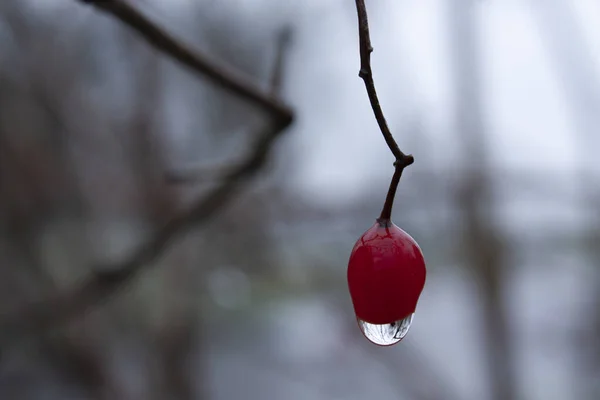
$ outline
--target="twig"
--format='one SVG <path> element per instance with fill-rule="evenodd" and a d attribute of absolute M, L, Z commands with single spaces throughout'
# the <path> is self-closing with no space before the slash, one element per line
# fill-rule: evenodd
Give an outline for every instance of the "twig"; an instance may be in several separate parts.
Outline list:
<path fill-rule="evenodd" d="M 0 345 L 41 335 L 71 320 L 108 297 L 125 284 L 130 282 L 143 268 L 150 265 L 174 240 L 199 223 L 205 222 L 227 203 L 240 188 L 242 183 L 257 172 L 264 163 L 274 142 L 292 120 L 291 113 L 288 119 L 274 109 L 275 117 L 272 123 L 256 142 L 251 153 L 238 166 L 233 168 L 224 178 L 223 182 L 203 197 L 195 202 L 186 210 L 172 217 L 146 244 L 142 246 L 130 257 L 117 265 L 105 266 L 97 266 L 91 269 L 97 272 L 74 289 L 60 293 L 52 298 L 29 303 L 15 310 L 0 313 Z M 282 57 L 278 57 L 275 73 L 279 74 L 282 67 Z M 283 51 L 283 46 L 279 46 L 279 51 Z"/>
<path fill-rule="evenodd" d="M 395 170 L 379 220 L 383 223 L 387 223 L 390 221 L 392 208 L 395 195 L 403 170 L 414 162 L 414 156 L 406 154 L 402 152 L 393 137 L 383 113 L 376 91 L 372 73 L 370 58 L 373 48 L 371 44 L 366 7 L 364 0 L 355 0 L 357 10 L 359 38 L 360 67 L 359 76 L 363 79 L 374 114 L 383 136 L 390 150 L 396 159 L 394 164 Z"/>
<path fill-rule="evenodd" d="M 214 83 L 246 100 L 258 105 L 265 111 L 282 119 L 282 124 L 290 125 L 293 114 L 289 107 L 283 104 L 274 97 L 263 93 L 255 84 L 228 66 L 211 61 L 207 56 L 191 49 L 158 26 L 125 0 L 75 0 L 80 2 L 90 4 L 103 11 L 113 16 L 137 32 L 151 45 L 189 68 L 206 76 Z"/>

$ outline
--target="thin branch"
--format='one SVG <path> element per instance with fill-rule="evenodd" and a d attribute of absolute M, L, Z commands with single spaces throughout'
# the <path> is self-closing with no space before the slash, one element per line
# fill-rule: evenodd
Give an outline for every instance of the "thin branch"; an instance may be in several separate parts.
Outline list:
<path fill-rule="evenodd" d="M 272 95 L 275 96 L 280 95 L 282 85 L 284 69 L 283 65 L 286 55 L 285 50 L 290 47 L 293 36 L 293 32 L 291 26 L 284 26 L 281 30 L 275 53 L 275 57 L 274 68 L 272 72 L 270 86 Z"/>
<path fill-rule="evenodd" d="M 251 81 L 228 66 L 211 61 L 207 56 L 191 49 L 173 36 L 162 29 L 125 0 L 75 0 L 80 2 L 90 4 L 102 11 L 113 16 L 137 32 L 151 45 L 191 69 L 207 77 L 216 84 L 240 97 L 257 105 L 267 112 L 275 115 L 282 120 L 282 124 L 290 125 L 293 114 L 291 109 L 272 96 L 265 94 Z"/>
<path fill-rule="evenodd" d="M 246 180 L 258 172 L 264 163 L 274 142 L 291 122 L 293 118 L 282 118 L 282 114 L 276 114 L 268 129 L 260 135 L 251 152 L 243 161 L 224 176 L 222 183 L 200 199 L 196 201 L 187 209 L 171 218 L 146 244 L 141 246 L 131 257 L 115 265 L 94 267 L 95 274 L 73 289 L 58 294 L 54 297 L 29 303 L 15 310 L 0 313 L 0 345 L 41 335 L 70 321 L 107 298 L 118 289 L 130 282 L 146 267 L 153 263 L 166 249 L 176 239 L 198 224 L 207 221 L 226 205 Z M 278 61 L 278 65 L 275 70 L 277 74 L 283 61 Z M 283 51 L 283 47 L 279 45 L 279 51 Z"/>
<path fill-rule="evenodd" d="M 384 223 L 384 224 L 391 220 L 391 212 L 397 190 L 404 168 L 405 167 L 395 164 L 395 168 L 394 172 L 388 191 L 381 214 L 379 218 L 380 222 Z"/>
<path fill-rule="evenodd" d="M 355 0 L 358 19 L 360 66 L 359 76 L 363 79 L 374 114 L 383 136 L 389 148 L 396 160 L 394 164 L 396 170 L 392 179 L 386 200 L 379 220 L 384 223 L 389 222 L 393 203 L 395 195 L 403 169 L 410 165 L 414 162 L 414 156 L 406 154 L 402 152 L 393 137 L 384 115 L 377 95 L 373 77 L 370 59 L 373 48 L 371 44 L 368 22 L 367 12 L 364 0 Z"/>

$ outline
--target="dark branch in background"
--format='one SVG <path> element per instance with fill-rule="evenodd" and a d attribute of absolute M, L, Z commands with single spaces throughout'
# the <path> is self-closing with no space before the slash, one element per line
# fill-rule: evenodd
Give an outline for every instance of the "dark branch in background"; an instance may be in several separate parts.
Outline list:
<path fill-rule="evenodd" d="M 113 16 L 137 32 L 151 45 L 191 69 L 208 77 L 211 81 L 234 94 L 259 106 L 265 111 L 274 115 L 281 119 L 283 125 L 290 125 L 292 118 L 292 111 L 275 97 L 265 94 L 254 84 L 239 73 L 226 65 L 220 64 L 210 60 L 207 56 L 189 48 L 171 35 L 162 29 L 125 0 L 75 0 L 84 3 L 91 4 L 104 12 Z"/>
<path fill-rule="evenodd" d="M 195 225 L 205 222 L 224 206 L 241 187 L 243 182 L 259 171 L 266 159 L 273 143 L 292 121 L 292 112 L 272 96 L 267 96 L 257 92 L 246 98 L 258 99 L 273 115 L 272 123 L 260 136 L 254 145 L 252 151 L 239 165 L 235 166 L 223 177 L 223 181 L 206 195 L 194 202 L 190 207 L 174 216 L 145 244 L 126 260 L 115 265 L 94 267 L 95 274 L 77 287 L 58 294 L 54 297 L 29 303 L 15 310 L 0 314 L 0 344 L 4 345 L 11 340 L 22 340 L 41 335 L 70 321 L 99 303 L 125 284 L 129 282 L 141 271 L 155 260 L 173 241 Z M 118 9 L 120 18 L 133 15 L 135 26 L 137 13 L 129 6 L 125 6 L 119 1 L 102 2 L 102 9 L 110 9 L 104 4 L 111 4 Z M 281 76 L 282 62 L 283 58 L 278 56 L 274 74 Z M 286 40 L 280 40 L 277 51 L 282 52 L 285 48 L 281 43 Z M 197 65 L 210 65 L 206 62 L 197 58 Z M 235 89 L 239 83 L 233 83 L 228 86 Z M 272 80 L 280 86 L 280 78 Z M 169 55 L 181 49 L 168 51 Z M 152 31 L 161 31 L 152 27 Z M 120 10 L 121 5 L 126 12 Z M 198 69 L 202 74 L 206 71 Z M 275 87 L 273 93 L 279 88 Z"/>
<path fill-rule="evenodd" d="M 275 97 L 280 95 L 284 71 L 283 64 L 285 57 L 285 50 L 289 47 L 292 40 L 292 30 L 290 26 L 285 26 L 281 31 L 279 41 L 275 53 L 274 69 L 271 77 L 270 86 L 271 94 Z"/>
<path fill-rule="evenodd" d="M 366 7 L 364 0 L 355 0 L 357 10 L 359 34 L 360 56 L 360 68 L 359 75 L 364 81 L 370 102 L 378 124 L 385 140 L 390 150 L 396 159 L 394 164 L 395 170 L 379 220 L 383 223 L 387 223 L 390 221 L 392 208 L 397 189 L 403 170 L 414 162 L 413 156 L 402 152 L 394 139 L 392 134 L 388 126 L 378 99 L 372 73 L 370 58 L 373 48 L 371 44 Z"/>
<path fill-rule="evenodd" d="M 170 171 L 166 174 L 165 178 L 167 182 L 176 184 L 189 183 L 202 183 L 209 182 L 213 183 L 226 178 L 231 173 L 232 168 L 229 162 L 227 165 L 217 167 L 213 166 L 208 167 L 196 166 L 187 167 L 183 169 L 175 171 Z M 284 69 L 283 66 L 285 60 L 286 52 L 292 38 L 292 31 L 290 27 L 286 26 L 281 30 L 276 49 L 274 65 L 270 81 L 270 91 L 273 96 L 278 96 L 281 91 L 282 82 Z M 259 129 L 264 131 L 264 128 Z"/>

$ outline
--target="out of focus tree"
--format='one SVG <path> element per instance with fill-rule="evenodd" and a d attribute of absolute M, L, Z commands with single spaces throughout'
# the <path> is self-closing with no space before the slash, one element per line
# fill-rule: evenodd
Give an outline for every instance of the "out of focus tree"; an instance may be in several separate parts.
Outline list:
<path fill-rule="evenodd" d="M 178 95 L 172 90 L 183 83 L 174 78 L 174 68 L 130 30 L 98 13 L 85 15 L 79 3 L 59 4 L 54 8 L 37 8 L 26 2 L 10 1 L 2 3 L 0 27 L 5 38 L 0 74 L 0 180 L 2 224 L 2 263 L 3 307 L 13 308 L 35 297 L 53 296 L 90 273 L 84 265 L 100 261 L 109 264 L 128 255 L 182 207 L 182 191 L 190 191 L 194 183 L 181 187 L 164 180 L 170 169 L 186 168 L 187 161 L 174 161 L 169 129 L 178 125 L 164 109 Z M 109 304 L 48 334 L 1 352 L 3 365 L 13 365 L 24 356 L 28 364 L 51 367 L 45 372 L 40 368 L 30 379 L 41 381 L 49 379 L 69 392 L 69 381 L 94 398 L 169 398 L 188 399 L 204 397 L 209 389 L 199 382 L 203 372 L 195 367 L 192 357 L 201 347 L 205 274 L 218 253 L 241 262 L 262 256 L 261 240 L 266 240 L 260 212 L 268 198 L 255 203 L 241 201 L 247 207 L 203 232 L 193 234 L 158 262 L 170 266 L 147 274 L 125 294 L 112 299 Z M 232 166 L 245 154 L 255 132 L 270 122 L 241 100 L 203 83 L 190 85 L 205 97 L 200 118 L 191 125 L 195 137 L 213 139 L 196 141 L 197 156 L 222 153 Z M 212 18 L 203 11 L 203 25 L 213 55 L 264 82 L 272 72 L 276 37 L 233 18 Z M 38 397 L 28 387 L 15 387 L 3 395 L 12 398 Z M 76 17 L 64 24 L 63 16 L 70 11 Z M 189 73 L 183 77 L 189 86 L 193 79 Z M 244 246 L 243 236 L 255 241 Z M 135 380 L 131 368 L 141 375 Z M 28 368 L 14 373 L 31 373 Z M 237 46 L 241 36 L 245 47 Z M 250 265 L 265 265 L 261 260 Z M 199 239 L 205 243 L 197 250 Z"/>
<path fill-rule="evenodd" d="M 481 303 L 479 311 L 483 329 L 491 398 L 497 400 L 518 399 L 514 352 L 508 312 L 504 292 L 509 278 L 503 236 L 493 217 L 495 213 L 493 175 L 490 171 L 489 156 L 490 151 L 486 142 L 486 126 L 483 115 L 482 83 L 479 36 L 477 32 L 475 2 L 466 0 L 457 4 L 448 2 L 446 8 L 449 19 L 449 33 L 451 53 L 453 58 L 456 127 L 455 131 L 463 151 L 460 157 L 464 175 L 457 183 L 457 204 L 459 220 L 463 221 L 464 236 L 461 245 L 469 268 L 473 275 Z"/>
<path fill-rule="evenodd" d="M 555 0 L 543 5 L 531 1 L 532 14 L 536 16 L 540 32 L 545 44 L 568 105 L 575 132 L 573 136 L 578 162 L 578 173 L 577 177 L 584 228 L 584 246 L 586 257 L 597 270 L 600 266 L 600 252 L 597 245 L 600 239 L 600 223 L 598 211 L 600 204 L 600 187 L 598 183 L 598 176 L 595 169 L 597 148 L 600 143 L 597 132 L 600 121 L 598 110 L 600 106 L 600 78 L 597 73 L 598 66 L 586 42 L 586 38 L 576 17 L 573 4 L 566 1 Z M 581 351 L 589 359 L 582 364 L 584 370 L 580 372 L 586 376 L 585 381 L 592 385 L 583 385 L 584 397 L 597 398 L 600 393 L 595 377 L 600 373 L 600 347 L 596 339 L 600 334 L 600 272 L 595 272 L 594 277 L 594 290 L 595 298 L 589 306 L 592 317 L 587 319 L 589 326 L 584 327 L 586 340 L 581 341 L 586 349 Z"/>

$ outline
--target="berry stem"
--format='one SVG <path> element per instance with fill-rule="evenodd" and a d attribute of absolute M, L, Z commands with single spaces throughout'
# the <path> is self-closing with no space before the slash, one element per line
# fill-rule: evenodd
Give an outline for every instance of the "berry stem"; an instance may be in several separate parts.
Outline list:
<path fill-rule="evenodd" d="M 371 44 L 365 0 L 355 0 L 358 19 L 359 45 L 360 63 L 359 77 L 363 79 L 372 109 L 379 127 L 388 147 L 396 160 L 394 164 L 395 170 L 380 218 L 383 220 L 391 218 L 391 213 L 395 195 L 403 170 L 414 162 L 413 156 L 402 152 L 392 135 L 384 115 L 377 95 L 372 72 L 370 58 L 373 48 Z"/>
<path fill-rule="evenodd" d="M 384 205 L 382 211 L 378 220 L 381 223 L 389 223 L 391 220 L 391 215 L 394 201 L 396 193 L 403 171 L 406 167 L 414 162 L 413 156 L 408 155 L 398 160 L 394 163 L 395 169 L 388 191 Z"/>

